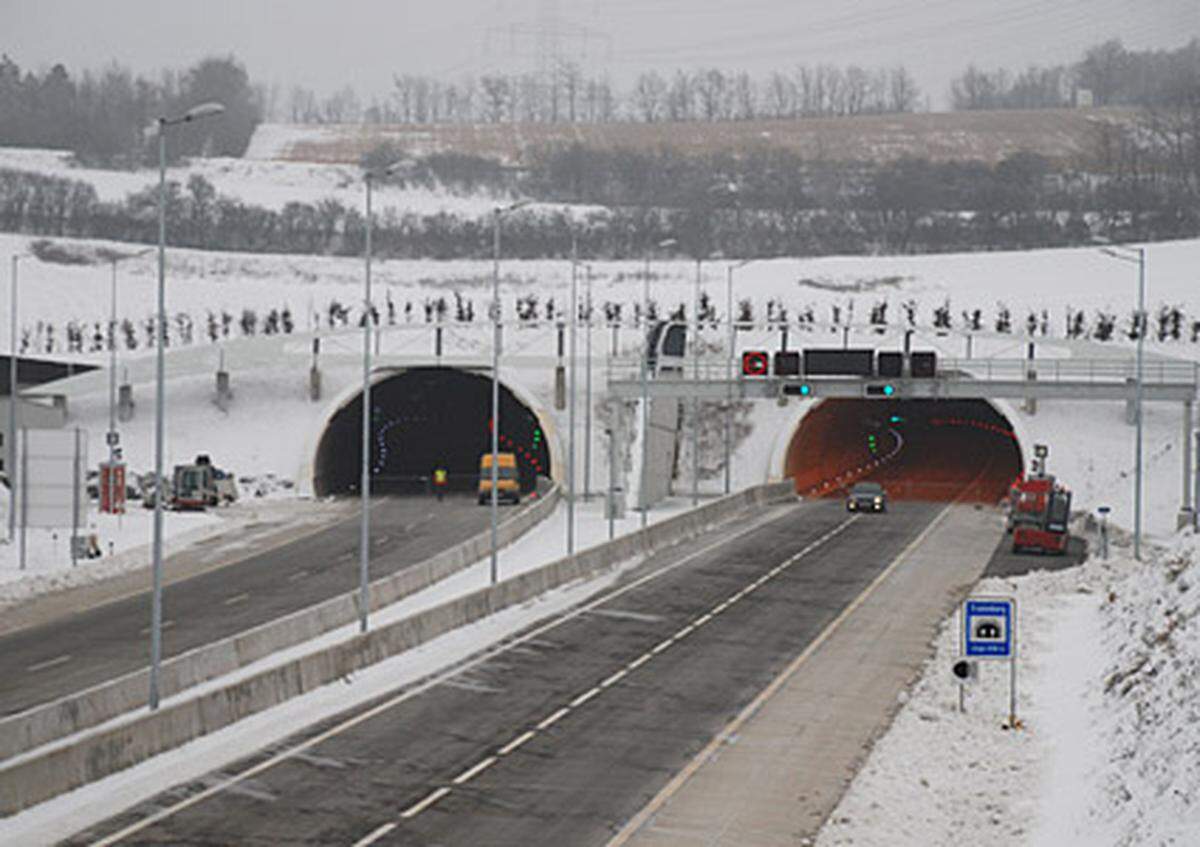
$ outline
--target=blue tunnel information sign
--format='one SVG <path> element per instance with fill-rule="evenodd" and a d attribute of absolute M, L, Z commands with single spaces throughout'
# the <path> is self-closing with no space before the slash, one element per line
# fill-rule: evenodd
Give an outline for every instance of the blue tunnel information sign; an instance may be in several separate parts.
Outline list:
<path fill-rule="evenodd" d="M 966 600 L 963 618 L 965 651 L 967 657 L 986 658 L 1012 658 L 1014 650 L 1014 640 L 1015 600 L 997 598 Z"/>

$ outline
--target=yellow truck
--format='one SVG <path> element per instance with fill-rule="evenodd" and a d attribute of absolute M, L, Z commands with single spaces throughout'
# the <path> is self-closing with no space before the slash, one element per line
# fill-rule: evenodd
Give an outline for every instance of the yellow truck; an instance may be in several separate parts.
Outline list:
<path fill-rule="evenodd" d="M 515 454 L 508 452 L 496 453 L 497 461 L 497 501 L 506 501 L 516 504 L 520 501 L 520 484 Z M 490 503 L 492 487 L 492 454 L 488 452 L 481 455 L 478 489 L 478 501 L 481 505 Z"/>

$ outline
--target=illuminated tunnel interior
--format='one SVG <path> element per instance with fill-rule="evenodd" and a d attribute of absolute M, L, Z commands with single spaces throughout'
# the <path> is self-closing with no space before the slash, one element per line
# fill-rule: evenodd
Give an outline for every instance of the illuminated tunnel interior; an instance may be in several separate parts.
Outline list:
<path fill-rule="evenodd" d="M 1005 495 L 1010 484 L 1022 471 L 1022 453 L 1010 422 L 985 400 L 907 400 L 829 399 L 814 407 L 802 420 L 789 445 L 785 472 L 794 480 L 798 495 L 840 497 L 854 481 L 870 480 L 882 483 L 891 499 L 951 500 L 960 496 L 971 501 L 995 503 Z"/>
<path fill-rule="evenodd" d="M 372 386 L 372 443 L 370 455 L 373 491 L 384 493 L 426 493 L 433 470 L 442 465 L 449 473 L 449 489 L 459 491 L 475 490 L 479 475 L 480 456 L 491 449 L 491 377 L 454 368 L 411 368 Z M 358 491 L 361 468 L 362 395 L 334 414 L 320 440 L 315 460 L 314 491 L 319 496 Z M 535 489 L 538 476 L 550 475 L 550 454 L 536 414 L 500 384 L 500 450 L 516 455 L 522 492 Z"/>

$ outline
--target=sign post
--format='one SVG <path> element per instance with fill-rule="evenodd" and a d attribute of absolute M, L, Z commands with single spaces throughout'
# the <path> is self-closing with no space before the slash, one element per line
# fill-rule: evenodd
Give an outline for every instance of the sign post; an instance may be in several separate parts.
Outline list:
<path fill-rule="evenodd" d="M 1016 701 L 1016 599 L 1008 597 L 976 597 L 965 600 L 961 618 L 963 623 L 961 643 L 967 659 L 1008 659 L 1010 672 L 1009 728 L 1017 728 Z"/>

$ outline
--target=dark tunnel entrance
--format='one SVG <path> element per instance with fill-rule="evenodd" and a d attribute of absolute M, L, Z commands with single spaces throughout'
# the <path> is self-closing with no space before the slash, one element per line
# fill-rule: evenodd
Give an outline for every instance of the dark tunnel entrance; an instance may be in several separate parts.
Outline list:
<path fill-rule="evenodd" d="M 893 499 L 950 500 L 960 497 L 970 501 L 996 503 L 1023 469 L 1021 449 L 1009 420 L 985 400 L 905 400 L 829 399 L 818 404 L 802 420 L 788 447 L 785 473 L 794 480 L 797 493 L 803 496 L 840 496 L 857 480 L 880 481 Z"/>
<path fill-rule="evenodd" d="M 409 369 L 372 386 L 372 442 L 370 454 L 372 490 L 384 493 L 426 493 L 433 470 L 440 465 L 449 472 L 449 489 L 457 491 L 473 491 L 478 483 L 480 456 L 491 449 L 491 376 L 449 368 L 430 367 Z M 361 467 L 362 394 L 333 415 L 320 439 L 315 459 L 314 492 L 320 496 L 358 491 Z M 522 492 L 535 489 L 538 476 L 550 475 L 550 453 L 537 416 L 502 383 L 500 387 L 500 451 L 515 453 Z"/>

